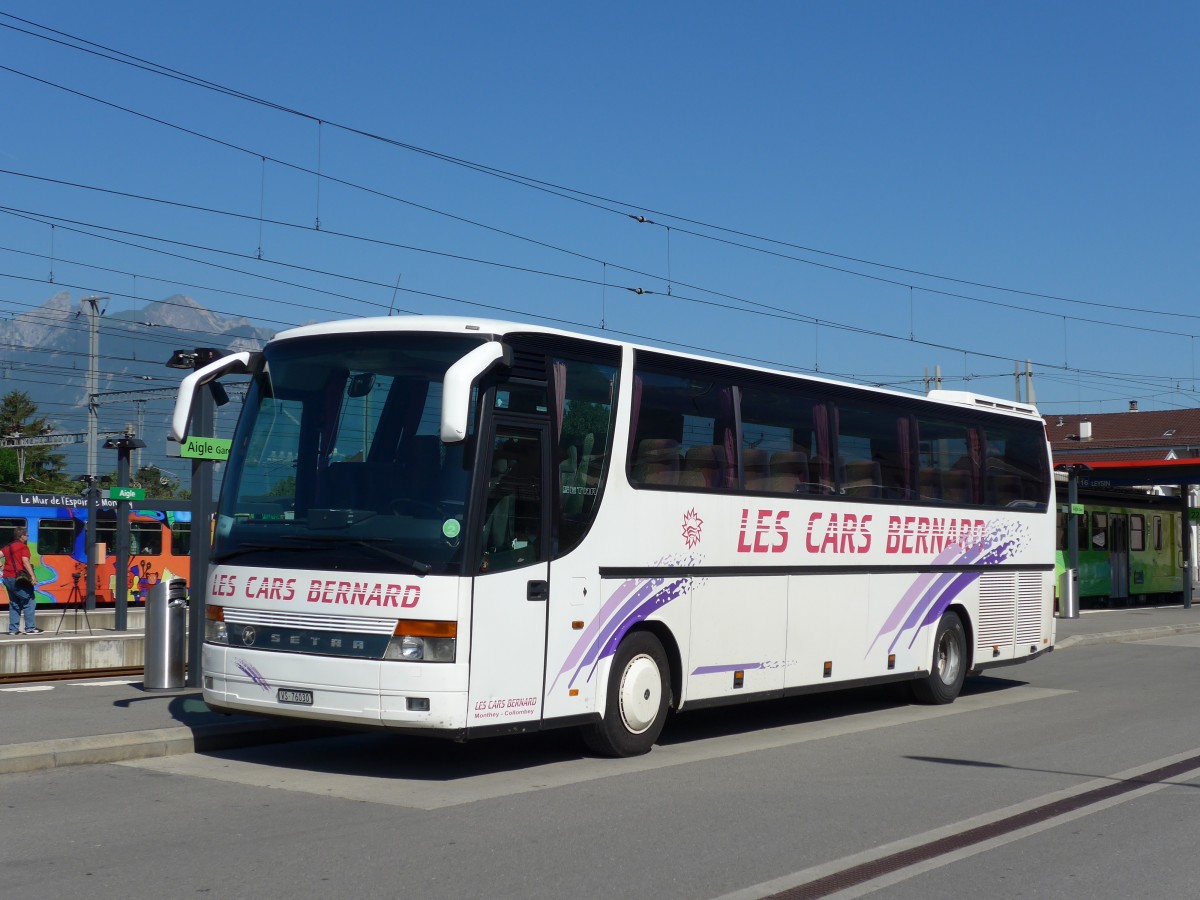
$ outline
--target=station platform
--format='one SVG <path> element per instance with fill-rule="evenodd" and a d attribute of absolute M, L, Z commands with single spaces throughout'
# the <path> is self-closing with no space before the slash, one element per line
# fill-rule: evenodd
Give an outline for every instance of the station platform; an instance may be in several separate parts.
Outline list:
<path fill-rule="evenodd" d="M 27 679 L 0 684 L 0 774 L 74 765 L 112 762 L 339 734 L 343 729 L 246 716 L 222 716 L 207 709 L 198 690 L 147 691 L 139 676 L 106 677 L 102 672 L 76 670 L 78 677 L 43 680 L 40 675 L 62 669 L 27 670 Z M 42 635 L 0 636 L 0 674 L 11 675 L 10 661 L 49 660 L 55 666 L 64 658 L 102 660 L 109 664 L 91 668 L 101 670 L 140 665 L 144 634 L 139 614 L 136 630 L 131 609 L 127 633 L 97 626 L 100 613 L 89 613 L 93 631 L 54 632 L 61 613 L 38 614 L 38 625 L 46 630 Z M 1056 652 L 1093 644 L 1146 640 L 1200 631 L 1200 605 L 1185 609 L 1180 604 L 1086 610 L 1076 619 L 1057 619 Z"/>
<path fill-rule="evenodd" d="M 138 668 L 144 665 L 144 631 L 145 609 L 140 607 L 127 609 L 126 630 L 115 630 L 115 611 L 111 609 L 84 610 L 75 606 L 59 610 L 37 610 L 36 625 L 43 633 L 35 635 L 11 635 L 7 633 L 8 610 L 0 610 L 0 676 L 6 679 L 24 675 L 84 673 L 98 670 Z"/>

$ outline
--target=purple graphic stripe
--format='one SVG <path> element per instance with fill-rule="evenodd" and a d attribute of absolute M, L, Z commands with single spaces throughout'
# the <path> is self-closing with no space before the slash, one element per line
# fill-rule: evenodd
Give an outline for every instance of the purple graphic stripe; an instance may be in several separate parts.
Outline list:
<path fill-rule="evenodd" d="M 621 622 L 643 604 L 653 593 L 656 586 L 662 583 L 663 579 L 653 579 L 642 582 L 632 581 L 624 583 L 614 596 L 625 600 L 616 611 L 606 617 L 600 614 L 596 620 L 598 624 L 592 641 L 585 645 L 586 648 L 574 668 L 571 680 L 572 684 L 582 668 L 591 664 L 596 660 L 601 648 Z M 614 605 L 611 601 L 605 604 L 605 610 L 611 610 Z M 632 585 L 637 588 L 631 592 L 628 587 Z"/>
<path fill-rule="evenodd" d="M 613 612 L 638 585 L 637 580 L 629 580 L 621 584 L 613 594 L 603 605 L 595 617 L 583 631 L 558 672 L 551 686 L 552 691 L 559 678 L 574 667 L 578 672 L 581 657 L 599 633 L 603 623 L 611 616 Z"/>
<path fill-rule="evenodd" d="M 614 654 L 621 640 L 632 626 L 648 618 L 652 613 L 678 597 L 686 583 L 687 578 L 680 578 L 669 583 L 653 593 L 640 604 L 628 612 L 633 603 L 645 595 L 639 590 L 634 596 L 634 600 L 624 606 L 619 614 L 612 619 L 603 629 L 600 640 L 591 648 L 571 680 L 572 685 L 582 668 L 590 662 L 591 666 L 586 679 L 590 681 L 600 660 Z M 664 579 L 655 579 L 647 584 L 647 588 L 662 584 Z"/>
<path fill-rule="evenodd" d="M 264 690 L 269 692 L 271 688 L 263 675 L 252 665 L 245 661 L 239 660 L 237 664 L 238 669 L 250 678 L 250 680 Z"/>
<path fill-rule="evenodd" d="M 979 578 L 982 573 L 978 572 L 960 574 L 956 579 L 953 584 L 949 586 L 939 600 L 932 605 L 921 624 L 922 627 L 937 622 L 953 600 L 970 584 Z M 1006 541 L 995 546 L 979 560 L 982 565 L 995 565 L 1010 557 L 1014 542 Z M 915 642 L 916 632 L 909 646 Z"/>
<path fill-rule="evenodd" d="M 923 594 L 920 600 L 912 609 L 901 627 L 893 638 L 889 651 L 894 649 L 904 632 L 917 626 L 929 613 L 931 607 L 935 606 L 942 593 L 958 579 L 966 577 L 968 581 L 955 591 L 955 596 L 971 581 L 978 577 L 978 573 L 947 573 L 938 576 L 933 586 Z M 987 548 L 981 545 L 963 553 L 956 563 L 961 564 L 976 564 L 986 560 Z"/>
<path fill-rule="evenodd" d="M 921 628 L 938 620 L 956 597 L 980 576 L 979 572 L 931 574 L 919 577 L 902 598 L 872 642 L 871 647 L 903 618 L 903 624 L 896 630 L 888 649 L 894 650 L 904 633 L 914 628 L 908 647 L 913 646 Z M 996 565 L 1016 553 L 1017 541 L 1012 538 L 997 541 L 994 536 L 964 549 L 956 560 L 950 560 L 945 551 L 934 560 L 936 564 L 945 564 L 952 561 L 957 564 Z"/>
<path fill-rule="evenodd" d="M 937 573 L 928 573 L 918 577 L 906 592 L 891 613 L 869 646 L 867 655 L 882 636 L 896 628 L 915 603 L 920 600 L 925 589 L 938 577 Z M 948 547 L 932 560 L 934 565 L 943 565 L 952 561 L 960 554 L 961 548 L 957 546 Z"/>
<path fill-rule="evenodd" d="M 761 669 L 765 668 L 764 663 L 747 663 L 743 664 L 705 666 L 696 668 L 691 674 L 698 675 L 725 673 L 736 671 Z"/>

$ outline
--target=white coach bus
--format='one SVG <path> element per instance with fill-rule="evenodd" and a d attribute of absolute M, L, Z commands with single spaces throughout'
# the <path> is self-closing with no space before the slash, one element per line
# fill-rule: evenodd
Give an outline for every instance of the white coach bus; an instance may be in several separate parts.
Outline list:
<path fill-rule="evenodd" d="M 203 663 L 203 698 L 213 708 L 400 729 L 459 738 L 578 725 L 592 749 L 615 756 L 646 753 L 657 739 L 669 711 L 895 681 L 906 681 L 919 702 L 951 703 L 969 672 L 1029 660 L 1053 647 L 1054 517 L 1049 450 L 1042 421 L 1032 407 L 951 391 L 920 398 L 512 323 L 451 318 L 408 317 L 315 324 L 283 332 L 260 352 L 227 356 L 190 375 L 182 385 L 172 426 L 176 440 L 185 438 L 195 389 L 229 371 L 250 372 L 252 383 L 228 459 L 212 550 Z"/>

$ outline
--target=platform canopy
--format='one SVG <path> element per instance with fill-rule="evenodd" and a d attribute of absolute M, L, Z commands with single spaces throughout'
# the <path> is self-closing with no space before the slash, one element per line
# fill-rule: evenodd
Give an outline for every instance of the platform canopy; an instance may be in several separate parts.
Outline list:
<path fill-rule="evenodd" d="M 1177 486 L 1200 484 L 1200 459 L 1179 459 L 1116 461 L 1096 461 L 1074 464 L 1060 464 L 1057 469 L 1074 473 L 1081 489 L 1100 489 L 1118 487 L 1160 485 Z"/>

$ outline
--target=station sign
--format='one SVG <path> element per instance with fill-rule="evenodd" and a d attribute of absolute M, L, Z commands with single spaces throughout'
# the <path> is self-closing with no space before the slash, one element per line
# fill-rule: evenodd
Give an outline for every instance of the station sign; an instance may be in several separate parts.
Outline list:
<path fill-rule="evenodd" d="M 140 501 L 145 499 L 145 493 L 143 489 L 130 487 L 113 487 L 109 489 L 109 499 L 121 501 Z"/>
<path fill-rule="evenodd" d="M 207 437 L 189 437 L 179 445 L 179 455 L 184 458 L 201 459 L 210 459 L 220 461 L 224 461 L 228 459 L 232 443 L 232 439 L 223 439 Z"/>

